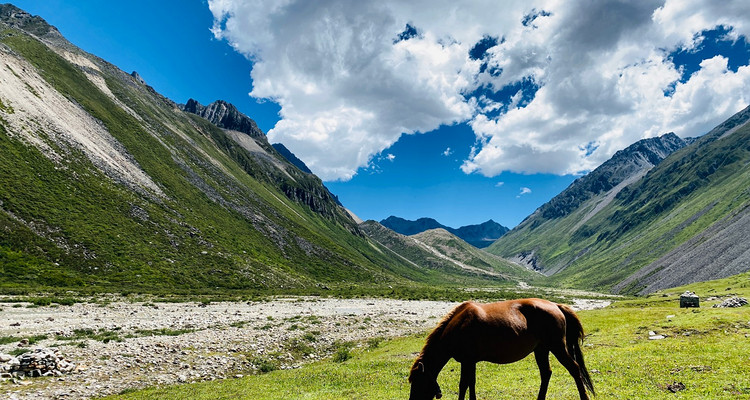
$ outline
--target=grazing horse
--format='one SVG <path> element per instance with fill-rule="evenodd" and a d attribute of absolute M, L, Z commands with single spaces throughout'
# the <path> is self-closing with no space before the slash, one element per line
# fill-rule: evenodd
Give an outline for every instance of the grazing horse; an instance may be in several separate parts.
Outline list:
<path fill-rule="evenodd" d="M 452 357 L 462 365 L 459 386 L 459 400 L 463 400 L 468 388 L 470 400 L 475 400 L 476 362 L 485 361 L 501 364 L 516 362 L 533 352 L 542 378 L 537 400 L 545 399 L 551 373 L 549 358 L 550 351 L 574 378 L 581 400 L 588 400 L 587 389 L 594 395 L 593 383 L 585 366 L 580 346 L 583 339 L 583 330 L 580 320 L 571 308 L 544 300 L 531 298 L 484 304 L 464 302 L 451 311 L 429 335 L 421 352 L 411 368 L 409 379 L 411 385 L 410 400 L 430 400 L 443 397 L 437 381 L 438 374 Z"/>

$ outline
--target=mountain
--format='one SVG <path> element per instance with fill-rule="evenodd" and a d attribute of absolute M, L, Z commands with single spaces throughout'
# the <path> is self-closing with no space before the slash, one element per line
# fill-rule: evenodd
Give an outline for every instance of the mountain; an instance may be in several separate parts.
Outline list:
<path fill-rule="evenodd" d="M 209 292 L 227 290 L 272 290 L 358 284 L 369 286 L 436 284 L 464 279 L 477 285 L 474 273 L 457 270 L 448 277 L 441 272 L 414 265 L 369 239 L 316 175 L 301 171 L 279 154 L 253 122 L 228 103 L 219 101 L 204 107 L 194 100 L 181 107 L 153 90 L 137 73 L 128 74 L 111 64 L 74 46 L 43 20 L 8 4 L 0 6 L 0 253 L 0 290 L 83 290 L 173 292 Z"/>
<path fill-rule="evenodd" d="M 529 280 L 536 278 L 539 274 L 494 255 L 490 254 L 471 245 L 442 228 L 431 229 L 412 236 L 407 236 L 397 233 L 375 221 L 370 220 L 362 223 L 360 227 L 372 240 L 385 247 L 417 266 L 423 266 L 448 274 L 458 272 L 474 274 L 488 280 L 517 282 L 524 279 Z"/>
<path fill-rule="evenodd" d="M 258 127 L 255 121 L 243 114 L 233 105 L 222 100 L 215 101 L 207 106 L 203 106 L 197 101 L 191 98 L 185 105 L 180 105 L 181 110 L 201 116 L 215 125 L 221 128 L 242 132 L 254 138 L 264 138 L 265 136 Z"/>
<path fill-rule="evenodd" d="M 502 236 L 509 231 L 509 228 L 497 223 L 491 219 L 481 224 L 463 226 L 457 229 L 449 229 L 448 231 L 477 248 L 485 248 L 489 246 Z"/>
<path fill-rule="evenodd" d="M 403 235 L 414 235 L 432 229 L 443 229 L 457 236 L 472 245 L 478 248 L 484 248 L 490 245 L 504 234 L 510 230 L 492 220 L 476 225 L 469 225 L 461 227 L 457 229 L 445 226 L 431 218 L 420 218 L 415 221 L 408 220 L 395 216 L 391 216 L 379 222 L 384 226 L 394 231 Z"/>
<path fill-rule="evenodd" d="M 682 143 L 672 134 L 639 142 L 622 151 L 541 207 L 514 229 L 488 248 L 489 252 L 516 260 L 549 275 L 549 282 L 557 285 L 604 289 L 624 293 L 649 293 L 664 288 L 736 274 L 750 269 L 750 246 L 747 239 L 750 199 L 747 184 L 750 180 L 750 108 L 746 108 L 700 138 Z"/>
<path fill-rule="evenodd" d="M 444 229 L 448 228 L 432 218 L 420 218 L 415 221 L 408 220 L 394 216 L 390 216 L 380 222 L 383 226 L 403 235 L 410 236 L 427 230 L 440 228 Z"/>
<path fill-rule="evenodd" d="M 299 169 L 304 172 L 309 173 L 307 174 L 312 174 L 312 171 L 307 167 L 305 163 L 289 150 L 281 143 L 275 143 L 271 145 L 285 158 Z"/>
<path fill-rule="evenodd" d="M 255 121 L 242 113 L 232 104 L 222 100 L 218 100 L 206 106 L 201 105 L 199 102 L 190 98 L 186 104 L 180 104 L 179 107 L 184 111 L 201 116 L 220 128 L 244 133 L 255 139 L 259 143 L 263 144 L 266 151 L 269 151 L 267 141 L 264 134 L 258 127 Z M 312 175 L 312 172 L 307 166 L 281 143 L 270 144 L 279 154 L 302 171 Z M 133 72 L 134 76 L 137 80 L 142 78 L 137 76 L 137 72 Z"/>
<path fill-rule="evenodd" d="M 569 187 L 539 208 L 539 216 L 534 218 L 534 223 L 538 224 L 546 220 L 564 217 L 580 207 L 583 203 L 605 192 L 615 194 L 630 183 L 634 182 L 669 155 L 675 151 L 687 145 L 687 142 L 672 132 L 659 137 L 641 140 L 622 150 L 616 152 L 613 157 L 588 174 L 574 181 Z"/>

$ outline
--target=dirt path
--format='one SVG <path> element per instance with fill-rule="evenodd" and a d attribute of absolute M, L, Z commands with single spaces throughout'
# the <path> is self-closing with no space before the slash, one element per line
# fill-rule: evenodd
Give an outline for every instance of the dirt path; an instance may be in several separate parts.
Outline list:
<path fill-rule="evenodd" d="M 126 389 L 186 382 L 231 378 L 252 373 L 262 368 L 291 368 L 329 355 L 343 342 L 356 342 L 362 345 L 374 338 L 389 338 L 425 332 L 457 303 L 430 301 L 409 301 L 385 299 L 343 299 L 292 298 L 261 302 L 183 303 L 127 302 L 113 296 L 114 301 L 99 303 L 78 303 L 68 306 L 29 307 L 28 303 L 4 303 L 0 305 L 0 338 L 37 338 L 37 342 L 27 347 L 19 347 L 18 341 L 0 345 L 0 353 L 9 353 L 20 348 L 59 347 L 67 360 L 78 366 L 78 372 L 58 377 L 24 378 L 3 378 L 0 384 L 0 397 L 12 399 L 80 399 L 118 393 Z M 586 308 L 605 307 L 609 302 L 587 301 L 576 305 Z"/>

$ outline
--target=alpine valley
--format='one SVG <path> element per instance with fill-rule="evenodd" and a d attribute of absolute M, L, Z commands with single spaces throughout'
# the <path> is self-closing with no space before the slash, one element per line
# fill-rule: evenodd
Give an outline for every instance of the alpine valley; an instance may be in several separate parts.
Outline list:
<path fill-rule="evenodd" d="M 181 106 L 157 93 L 135 73 L 129 74 L 69 43 L 53 26 L 11 5 L 0 5 L 0 232 L 0 288 L 53 290 L 208 292 L 230 290 L 278 290 L 363 285 L 369 288 L 432 284 L 486 285 L 507 279 L 483 263 L 482 270 L 411 261 L 370 238 L 319 180 L 282 146 L 271 146 L 252 120 L 221 100 L 204 107 L 193 100 Z M 287 161 L 282 151 L 305 171 Z"/>
<path fill-rule="evenodd" d="M 306 166 L 281 144 L 271 144 L 253 120 L 226 102 L 178 104 L 154 91 L 137 73 L 127 73 L 68 42 L 52 25 L 13 6 L 0 4 L 0 290 L 53 290 L 126 291 L 211 293 L 221 291 L 310 291 L 357 287 L 387 291 L 400 288 L 517 286 L 520 282 L 636 294 L 733 275 L 750 270 L 750 109 L 745 109 L 698 139 L 684 139 L 674 133 L 637 142 L 578 180 L 510 231 L 494 222 L 452 230 L 432 220 L 407 221 L 392 217 L 383 221 L 358 221 Z"/>

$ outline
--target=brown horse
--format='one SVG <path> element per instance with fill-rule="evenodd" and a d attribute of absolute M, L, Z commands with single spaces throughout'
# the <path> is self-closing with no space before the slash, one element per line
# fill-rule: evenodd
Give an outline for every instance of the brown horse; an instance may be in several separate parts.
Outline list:
<path fill-rule="evenodd" d="M 580 346 L 583 338 L 583 330 L 579 318 L 569 307 L 540 299 L 520 299 L 487 304 L 464 302 L 449 313 L 429 335 L 423 348 L 411 369 L 409 379 L 411 385 L 410 400 L 430 400 L 443 397 L 437 382 L 438 374 L 452 357 L 462 365 L 459 386 L 459 400 L 463 400 L 468 388 L 470 400 L 476 400 L 475 387 L 476 363 L 482 361 L 504 364 L 521 360 L 533 351 L 541 374 L 541 384 L 538 395 L 539 400 L 545 399 L 551 373 L 549 361 L 550 351 L 574 378 L 581 400 L 588 400 L 587 389 L 594 395 L 593 383 L 585 366 Z"/>

